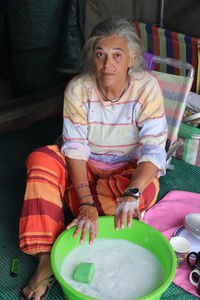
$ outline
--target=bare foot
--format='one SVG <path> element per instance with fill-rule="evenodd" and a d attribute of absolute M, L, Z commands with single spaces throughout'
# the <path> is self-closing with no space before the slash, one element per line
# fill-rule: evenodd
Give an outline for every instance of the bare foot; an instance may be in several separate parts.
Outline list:
<path fill-rule="evenodd" d="M 25 299 L 29 299 L 40 300 L 41 296 L 45 293 L 47 288 L 46 286 L 42 286 L 40 287 L 35 291 L 34 291 L 38 286 L 41 281 L 49 277 L 53 274 L 50 263 L 50 254 L 48 253 L 43 254 L 39 255 L 38 261 L 38 265 L 36 271 L 22 291 L 22 293 Z"/>

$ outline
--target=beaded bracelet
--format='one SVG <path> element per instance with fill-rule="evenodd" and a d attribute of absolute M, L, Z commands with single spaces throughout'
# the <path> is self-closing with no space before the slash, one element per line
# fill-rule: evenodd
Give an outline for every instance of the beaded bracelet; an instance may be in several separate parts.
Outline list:
<path fill-rule="evenodd" d="M 89 206 L 96 207 L 95 203 L 93 202 L 86 202 L 81 204 L 80 203 L 79 208 L 80 208 L 84 206 Z"/>
<path fill-rule="evenodd" d="M 90 196 L 91 197 L 93 196 L 90 194 L 85 194 L 87 195 L 83 195 L 78 198 L 83 199 Z"/>
<path fill-rule="evenodd" d="M 89 183 L 82 183 L 78 184 L 75 188 L 77 190 L 81 188 L 89 187 Z"/>

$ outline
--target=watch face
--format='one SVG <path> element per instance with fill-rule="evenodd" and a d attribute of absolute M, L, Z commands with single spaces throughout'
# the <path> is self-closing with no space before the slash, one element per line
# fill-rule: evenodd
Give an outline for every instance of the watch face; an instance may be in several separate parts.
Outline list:
<path fill-rule="evenodd" d="M 139 196 L 140 193 L 138 188 L 131 188 L 127 190 L 129 191 L 127 192 L 130 192 L 132 194 L 138 194 Z"/>
<path fill-rule="evenodd" d="M 132 187 L 134 188 L 127 188 L 129 189 L 125 190 L 125 194 L 129 196 L 133 196 L 137 198 L 139 198 L 140 194 L 141 194 L 138 188 Z"/>

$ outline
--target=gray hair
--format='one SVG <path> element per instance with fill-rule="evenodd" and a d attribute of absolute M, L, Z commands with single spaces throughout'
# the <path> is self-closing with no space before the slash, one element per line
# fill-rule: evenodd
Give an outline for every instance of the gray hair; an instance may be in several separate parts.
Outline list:
<path fill-rule="evenodd" d="M 141 43 L 133 24 L 122 18 L 112 17 L 101 22 L 96 25 L 93 30 L 83 49 L 82 56 L 82 66 L 85 71 L 89 72 L 93 72 L 94 70 L 93 58 L 94 50 L 95 45 L 99 39 L 107 37 L 114 36 L 112 35 L 123 37 L 127 41 L 130 54 L 134 53 L 136 55 L 134 63 L 128 70 L 129 74 L 136 71 L 144 70 L 145 66 L 143 61 L 142 54 Z"/>

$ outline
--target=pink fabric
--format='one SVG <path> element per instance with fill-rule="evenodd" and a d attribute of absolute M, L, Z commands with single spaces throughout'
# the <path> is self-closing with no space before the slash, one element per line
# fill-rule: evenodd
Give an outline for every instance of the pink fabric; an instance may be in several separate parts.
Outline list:
<path fill-rule="evenodd" d="M 162 199 L 154 206 L 147 211 L 144 217 L 144 222 L 152 226 L 158 230 L 169 240 L 173 235 L 177 228 L 184 225 L 184 219 L 187 214 L 192 213 L 196 213 L 200 212 L 200 194 L 188 192 L 180 191 L 171 191 Z M 191 269 L 186 262 L 181 266 L 177 269 L 176 274 L 174 278 L 173 283 L 179 286 L 188 292 L 200 298 L 196 291 L 196 287 L 191 284 L 189 280 L 189 276 Z"/>

